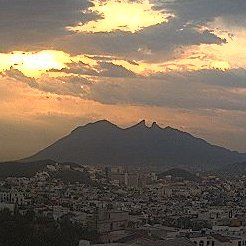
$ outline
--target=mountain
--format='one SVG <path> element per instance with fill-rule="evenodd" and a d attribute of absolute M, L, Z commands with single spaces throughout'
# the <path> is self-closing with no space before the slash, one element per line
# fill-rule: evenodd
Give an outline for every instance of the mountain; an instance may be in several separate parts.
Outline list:
<path fill-rule="evenodd" d="M 172 169 L 171 169 L 167 171 L 163 172 L 159 174 L 158 175 L 158 179 L 160 179 L 164 178 L 168 176 L 172 176 L 174 178 L 180 178 L 184 180 L 191 181 L 199 181 L 200 179 L 199 177 L 192 173 L 186 170 L 178 168 L 174 168 Z"/>
<path fill-rule="evenodd" d="M 212 168 L 246 160 L 246 155 L 217 146 L 208 143 L 202 139 L 194 137 L 190 134 L 170 127 L 162 128 L 154 122 L 151 127 L 147 127 L 144 120 L 131 127 L 123 129 L 106 120 L 102 120 L 97 122 L 88 124 L 84 126 L 79 127 L 72 131 L 69 135 L 62 138 L 50 146 L 25 160 L 30 161 L 46 159 L 50 159 L 61 162 L 73 162 L 90 165 L 96 164 L 107 165 L 123 165 L 144 166 L 149 165 L 163 167 L 185 167 L 208 168 Z"/>
<path fill-rule="evenodd" d="M 78 182 L 88 184 L 92 182 L 86 170 L 80 171 L 76 170 L 83 168 L 77 164 L 73 163 L 58 163 L 54 161 L 50 160 L 42 160 L 40 161 L 36 161 L 28 163 L 20 162 L 12 162 L 0 163 L 0 180 L 3 180 L 9 177 L 25 177 L 29 178 L 34 177 L 37 172 L 42 172 L 44 171 L 50 174 L 50 176 L 57 179 L 61 179 L 63 182 L 68 183 L 68 182 L 73 183 Z M 52 166 L 58 170 L 52 170 L 52 171 L 48 169 L 48 166 Z"/>

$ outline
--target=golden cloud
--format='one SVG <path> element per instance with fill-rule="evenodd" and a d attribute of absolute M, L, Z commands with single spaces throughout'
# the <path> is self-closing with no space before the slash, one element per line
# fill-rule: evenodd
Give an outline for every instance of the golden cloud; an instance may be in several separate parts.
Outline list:
<path fill-rule="evenodd" d="M 90 21 L 85 24 L 80 23 L 74 27 L 68 27 L 69 30 L 77 32 L 90 32 L 94 33 L 101 32 L 111 32 L 117 30 L 132 32 L 133 33 L 147 27 L 155 25 L 162 23 L 167 22 L 169 17 L 173 16 L 173 15 L 152 9 L 153 5 L 147 0 L 143 0 L 135 2 L 127 0 L 123 0 L 119 1 L 113 0 L 106 1 L 98 0 L 93 0 L 94 7 L 88 8 L 90 12 L 99 14 L 102 18 L 98 20 L 94 21 Z"/>

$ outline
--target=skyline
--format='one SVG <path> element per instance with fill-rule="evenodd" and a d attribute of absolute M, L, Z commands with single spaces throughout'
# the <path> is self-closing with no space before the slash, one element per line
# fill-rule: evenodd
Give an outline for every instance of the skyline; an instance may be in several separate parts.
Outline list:
<path fill-rule="evenodd" d="M 203 138 L 211 143 L 246 153 L 246 24 L 245 20 L 246 4 L 244 0 L 231 1 L 227 0 L 118 0 L 42 0 L 0 0 L 0 29 L 1 33 L 0 54 L 0 161 L 11 160 L 27 157 L 52 143 L 78 126 L 102 119 L 106 119 L 122 127 L 126 127 L 145 119 L 148 124 L 156 121 L 161 127 L 170 126 Z"/>

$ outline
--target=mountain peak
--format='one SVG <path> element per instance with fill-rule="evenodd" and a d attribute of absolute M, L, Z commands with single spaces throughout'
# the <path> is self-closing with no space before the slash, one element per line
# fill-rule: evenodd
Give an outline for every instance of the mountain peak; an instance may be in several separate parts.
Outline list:
<path fill-rule="evenodd" d="M 76 129 L 72 131 L 72 133 L 77 132 L 86 128 L 91 128 L 92 126 L 93 130 L 95 128 L 118 128 L 118 126 L 114 124 L 107 120 L 101 120 L 91 123 L 85 124 L 87 125 L 77 127 Z"/>
<path fill-rule="evenodd" d="M 111 122 L 107 120 L 101 120 L 91 123 L 88 124 L 84 127 L 89 127 L 95 129 L 93 128 L 98 129 L 112 129 L 116 128 L 119 129 L 119 127 L 115 124 L 114 124 Z"/>
<path fill-rule="evenodd" d="M 141 120 L 141 121 L 134 125 L 128 128 L 125 129 L 143 129 L 148 128 L 146 124 L 146 121 L 145 120 Z"/>
<path fill-rule="evenodd" d="M 114 124 L 109 121 L 105 119 L 104 120 L 100 120 L 93 123 L 89 123 L 88 125 L 101 126 L 116 126 Z"/>
<path fill-rule="evenodd" d="M 141 120 L 137 125 L 138 126 L 145 126 L 146 128 L 146 121 L 145 120 Z"/>
<path fill-rule="evenodd" d="M 163 129 L 156 123 L 158 122 L 153 122 L 151 126 L 152 129 Z"/>

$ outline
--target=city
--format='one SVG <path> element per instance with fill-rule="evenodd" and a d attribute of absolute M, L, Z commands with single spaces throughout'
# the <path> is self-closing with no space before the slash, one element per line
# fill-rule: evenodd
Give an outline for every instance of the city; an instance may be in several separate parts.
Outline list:
<path fill-rule="evenodd" d="M 58 225 L 65 221 L 82 228 L 87 232 L 83 237 L 76 241 L 80 246 L 101 244 L 106 245 L 195 245 L 199 246 L 212 245 L 226 245 L 244 246 L 246 241 L 246 198 L 245 193 L 246 175 L 227 176 L 210 172 L 199 172 L 195 174 L 181 169 L 173 169 L 159 174 L 147 168 L 132 170 L 122 167 L 92 167 L 80 165 L 59 164 L 47 161 L 46 171 L 37 172 L 33 177 L 7 177 L 0 182 L 0 208 L 2 214 L 8 210 L 12 216 L 20 215 L 25 216 L 32 214 L 37 219 L 46 218 L 48 223 L 52 222 Z M 62 171 L 66 172 L 73 171 L 85 173 L 89 176 L 80 183 L 77 179 L 68 181 L 62 178 L 55 178 L 54 173 Z"/>

